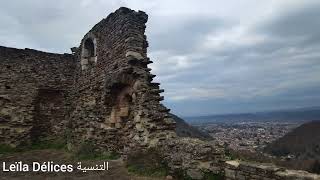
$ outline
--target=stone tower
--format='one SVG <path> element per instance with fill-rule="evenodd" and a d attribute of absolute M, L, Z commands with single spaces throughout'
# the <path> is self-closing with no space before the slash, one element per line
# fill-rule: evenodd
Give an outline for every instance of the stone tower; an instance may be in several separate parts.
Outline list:
<path fill-rule="evenodd" d="M 147 56 L 147 51 L 148 43 L 144 34 L 148 17 L 144 12 L 138 12 L 125 8 L 120 8 L 97 24 L 84 36 L 79 47 L 74 49 L 74 52 L 77 63 L 75 78 L 71 99 L 70 124 L 75 136 L 81 139 L 89 139 L 93 141 L 101 147 L 116 149 L 120 149 L 136 145 L 148 146 L 154 144 L 160 140 L 165 139 L 173 135 L 174 123 L 168 114 L 169 110 L 160 103 L 164 98 L 158 94 L 164 91 L 159 88 L 159 83 L 153 83 L 152 81 L 155 76 L 151 74 L 147 64 L 152 63 Z"/>

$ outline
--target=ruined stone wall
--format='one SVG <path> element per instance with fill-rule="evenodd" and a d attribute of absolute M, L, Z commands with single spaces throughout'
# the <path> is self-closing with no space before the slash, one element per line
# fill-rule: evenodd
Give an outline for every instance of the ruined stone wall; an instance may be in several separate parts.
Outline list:
<path fill-rule="evenodd" d="M 224 174 L 223 164 L 225 160 L 225 156 L 224 149 L 208 141 L 203 141 L 199 139 L 193 138 L 177 138 L 173 138 L 167 141 L 162 143 L 158 148 L 163 156 L 164 160 L 166 161 L 168 166 L 175 175 L 179 173 L 185 177 L 191 177 L 188 179 L 204 179 L 205 173 L 220 174 Z"/>
<path fill-rule="evenodd" d="M 50 135 L 60 134 L 67 129 L 72 136 L 73 144 L 78 144 L 87 140 L 95 144 L 102 149 L 125 151 L 133 147 L 146 147 L 154 145 L 160 141 L 175 135 L 174 130 L 175 125 L 168 113 L 170 111 L 159 102 L 164 98 L 158 94 L 164 91 L 159 88 L 159 84 L 151 82 L 155 76 L 151 74 L 147 64 L 152 63 L 147 56 L 148 43 L 144 34 L 148 16 L 143 12 L 138 12 L 125 8 L 120 8 L 97 24 L 85 35 L 78 48 L 72 48 L 73 54 L 55 54 L 26 49 L 25 50 L 1 47 L 0 52 L 1 85 L 0 98 L 0 133 L 1 143 L 17 145 L 21 142 L 40 139 Z"/>
<path fill-rule="evenodd" d="M 175 125 L 169 114 L 169 110 L 160 103 L 163 98 L 160 93 L 164 91 L 159 88 L 159 84 L 152 81 L 155 76 L 151 74 L 147 64 L 152 63 L 147 56 L 147 49 L 148 45 L 145 34 L 145 26 L 148 16 L 143 12 L 138 12 L 125 8 L 120 8 L 92 28 L 83 38 L 78 48 L 72 48 L 74 54 L 55 54 L 26 49 L 19 49 L 0 47 L 0 144 L 18 145 L 22 143 L 40 139 L 49 135 L 60 135 L 67 130 L 71 131 L 73 145 L 78 145 L 85 141 L 89 141 L 101 149 L 122 152 L 158 145 L 157 149 L 161 152 L 168 165 L 173 171 L 181 170 L 194 179 L 200 179 L 204 177 L 204 173 L 210 172 L 216 174 L 220 174 L 231 180 L 262 179 L 266 180 L 279 179 L 320 179 L 318 175 L 311 174 L 301 171 L 291 171 L 273 166 L 244 162 L 224 162 L 224 150 L 208 142 L 190 138 L 177 138 L 174 131 Z"/>
<path fill-rule="evenodd" d="M 320 175 L 309 173 L 305 171 L 293 170 L 289 170 L 284 168 L 278 167 L 272 164 L 266 164 L 250 162 L 238 161 L 229 161 L 225 163 L 225 174 L 226 180 L 281 180 L 316 180 L 320 179 Z"/>
<path fill-rule="evenodd" d="M 173 175 L 179 174 L 188 179 L 206 179 L 207 174 L 215 175 L 227 180 L 320 180 L 320 175 L 309 173 L 305 171 L 295 170 L 289 170 L 272 164 L 243 161 L 238 160 L 226 161 L 224 148 L 216 144 L 212 141 L 203 141 L 199 139 L 191 138 L 171 138 L 171 139 L 162 143 L 158 149 L 172 172 Z"/>
<path fill-rule="evenodd" d="M 22 142 L 26 142 L 40 138 L 49 133 L 60 133 L 66 110 L 67 103 L 66 99 L 68 90 L 73 83 L 73 71 L 75 63 L 72 55 L 66 54 L 58 54 L 46 53 L 29 49 L 20 49 L 0 47 L 0 144 L 18 145 Z"/>
<path fill-rule="evenodd" d="M 142 146 L 149 146 L 169 137 L 174 135 L 174 125 L 173 121 L 168 114 L 169 110 L 159 103 L 164 98 L 158 94 L 164 91 L 159 89 L 159 84 L 152 82 L 153 76 L 147 66 L 151 62 L 147 56 L 147 50 L 148 44 L 144 33 L 148 16 L 143 12 L 138 12 L 125 8 L 120 8 L 97 24 L 85 35 L 80 45 L 75 52 L 77 58 L 76 78 L 73 91 L 73 102 L 70 120 L 70 124 L 76 143 L 87 140 L 97 145 L 98 147 L 111 150 L 122 151 L 128 150 L 132 147 Z"/>

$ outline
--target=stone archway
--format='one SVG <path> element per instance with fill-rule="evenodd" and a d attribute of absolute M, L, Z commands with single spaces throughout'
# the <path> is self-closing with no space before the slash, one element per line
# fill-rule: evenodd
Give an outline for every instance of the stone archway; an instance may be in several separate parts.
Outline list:
<path fill-rule="evenodd" d="M 81 66 L 82 70 L 85 70 L 93 67 L 97 62 L 97 49 L 96 44 L 97 46 L 96 38 L 95 38 L 91 35 L 83 40 L 82 44 L 81 53 Z"/>
<path fill-rule="evenodd" d="M 110 117 L 110 126 L 112 127 L 119 128 L 124 127 L 127 121 L 131 118 L 132 109 L 132 89 L 129 85 L 123 84 L 119 83 L 121 84 L 116 84 L 112 86 L 111 91 L 111 93 L 113 104 Z"/>
<path fill-rule="evenodd" d="M 87 58 L 92 57 L 96 56 L 95 55 L 95 46 L 92 39 L 90 38 L 89 38 L 85 40 L 84 45 L 84 49 L 83 56 Z"/>

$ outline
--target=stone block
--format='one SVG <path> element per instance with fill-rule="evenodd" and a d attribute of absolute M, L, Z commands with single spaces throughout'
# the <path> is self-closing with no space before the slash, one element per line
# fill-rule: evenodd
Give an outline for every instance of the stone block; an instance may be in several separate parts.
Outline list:
<path fill-rule="evenodd" d="M 143 57 L 139 52 L 129 51 L 127 52 L 126 53 L 126 57 L 131 57 L 139 60 L 143 59 Z"/>
<path fill-rule="evenodd" d="M 225 176 L 229 178 L 235 179 L 236 177 L 236 171 L 229 169 L 225 169 Z"/>

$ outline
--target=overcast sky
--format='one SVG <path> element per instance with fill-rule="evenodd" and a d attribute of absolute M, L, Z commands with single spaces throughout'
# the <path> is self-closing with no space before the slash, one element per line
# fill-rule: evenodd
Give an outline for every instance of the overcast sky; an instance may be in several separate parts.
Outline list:
<path fill-rule="evenodd" d="M 151 66 L 152 72 L 158 76 L 154 80 L 161 83 L 161 88 L 165 89 L 165 104 L 176 114 L 186 116 L 228 113 L 250 112 L 279 109 L 284 109 L 320 105 L 320 0 L 268 0 L 264 1 L 250 0 L 173 0 L 56 0 L 52 1 L 34 0 L 12 0 L 2 2 L 0 8 L 0 45 L 21 48 L 25 47 L 60 53 L 69 52 L 70 47 L 78 46 L 84 34 L 103 18 L 123 5 L 136 10 L 143 10 L 150 16 L 147 25 L 147 34 L 150 47 L 148 51 L 150 57 L 154 62 Z"/>

